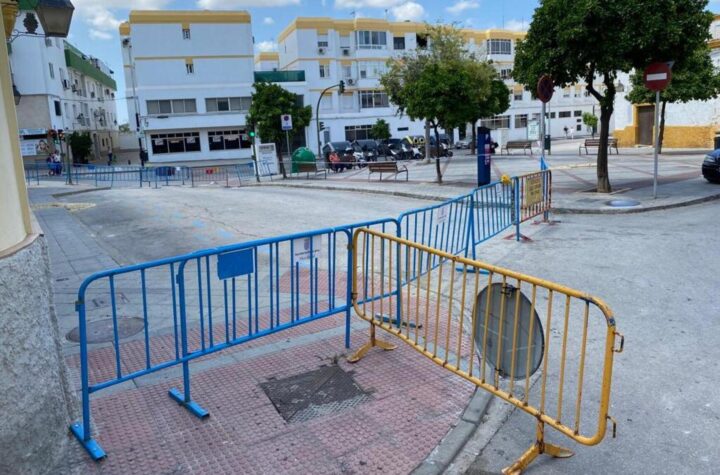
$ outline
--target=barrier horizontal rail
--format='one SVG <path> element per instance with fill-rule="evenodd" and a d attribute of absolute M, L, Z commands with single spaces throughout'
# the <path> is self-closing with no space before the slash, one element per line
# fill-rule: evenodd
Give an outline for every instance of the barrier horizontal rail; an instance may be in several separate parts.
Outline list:
<path fill-rule="evenodd" d="M 541 453 L 562 457 L 573 455 L 570 451 L 543 441 L 546 424 L 583 445 L 595 445 L 604 439 L 607 426 L 614 353 L 622 351 L 623 340 L 616 349 L 616 323 L 612 312 L 602 300 L 588 294 L 548 281 L 480 262 L 394 236 L 371 230 L 356 230 L 353 239 L 353 308 L 360 318 L 370 323 L 370 341 L 347 360 L 355 363 L 376 346 L 389 351 L 395 346 L 376 337 L 376 327 L 398 338 L 432 361 L 536 418 L 537 422 L 537 441 L 516 463 L 506 469 L 505 473 L 519 473 Z M 434 257 L 440 263 L 416 279 L 409 278 L 413 263 Z"/>
<path fill-rule="evenodd" d="M 72 425 L 70 429 L 94 460 L 104 458 L 105 452 L 92 436 L 90 400 L 91 394 L 114 385 L 177 365 L 183 366 L 183 389 L 171 389 L 169 395 L 196 416 L 205 417 L 208 412 L 191 399 L 189 364 L 194 359 L 325 317 L 345 312 L 346 345 L 349 347 L 351 234 L 357 227 L 376 227 L 381 230 L 397 231 L 396 220 L 384 219 L 203 250 L 171 258 L 95 273 L 85 279 L 79 288 L 76 306 L 79 322 L 81 392 L 82 396 L 82 420 Z M 112 330 L 110 341 L 89 351 L 87 322 L 105 319 Z M 122 335 L 122 328 L 134 322 L 140 330 L 135 336 Z"/>

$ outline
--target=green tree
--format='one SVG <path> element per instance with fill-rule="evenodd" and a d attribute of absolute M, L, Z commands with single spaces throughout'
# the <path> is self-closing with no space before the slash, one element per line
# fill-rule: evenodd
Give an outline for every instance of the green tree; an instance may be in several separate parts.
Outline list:
<path fill-rule="evenodd" d="M 677 67 L 673 67 L 672 78 L 669 86 L 660 93 L 661 109 L 660 117 L 659 146 L 662 151 L 667 103 L 683 103 L 695 100 L 704 101 L 714 98 L 720 94 L 720 76 L 711 59 L 709 49 L 706 44 L 699 48 L 682 64 Z M 655 92 L 648 89 L 644 86 L 643 71 L 637 69 L 631 76 L 632 89 L 625 98 L 634 104 L 655 103 Z"/>
<path fill-rule="evenodd" d="M 477 139 L 475 125 L 479 119 L 491 117 L 501 114 L 510 108 L 510 91 L 502 80 L 498 76 L 496 71 L 493 67 L 493 73 L 490 83 L 490 91 L 488 95 L 484 97 L 480 92 L 476 98 L 477 102 L 476 107 L 472 112 L 474 112 L 469 121 L 473 124 L 472 131 L 472 136 L 471 151 L 474 155 Z"/>
<path fill-rule="evenodd" d="M 439 162 L 440 150 L 439 127 L 448 131 L 466 124 L 474 115 L 473 110 L 477 102 L 478 89 L 483 89 L 489 94 L 489 83 L 476 83 L 477 78 L 469 64 L 476 60 L 465 48 L 465 40 L 458 29 L 453 26 L 438 25 L 434 26 L 426 25 L 426 32 L 429 42 L 429 47 L 416 49 L 388 62 L 388 71 L 381 77 L 380 82 L 387 92 L 390 100 L 397 107 L 400 114 L 407 114 L 411 119 L 427 121 L 434 131 L 436 146 L 436 171 L 438 183 L 442 183 L 442 175 Z"/>
<path fill-rule="evenodd" d="M 302 106 L 296 95 L 276 84 L 265 82 L 258 82 L 253 85 L 254 89 L 252 100 L 247 118 L 247 123 L 250 128 L 256 128 L 259 135 L 263 141 L 274 143 L 276 147 L 281 173 L 285 179 L 287 175 L 281 153 L 281 145 L 286 136 L 281 126 L 281 115 L 286 114 L 292 115 L 293 129 L 288 133 L 292 134 L 302 130 L 309 125 L 312 115 L 312 106 Z"/>
<path fill-rule="evenodd" d="M 538 80 L 544 74 L 550 74 L 556 86 L 563 87 L 579 82 L 584 82 L 589 93 L 600 103 L 600 144 L 597 157 L 597 191 L 611 192 L 607 166 L 609 125 L 614 108 L 616 75 L 619 71 L 628 72 L 632 69 L 643 69 L 653 62 L 674 60 L 678 63 L 685 61 L 689 55 L 703 45 L 709 36 L 709 27 L 714 15 L 704 10 L 708 0 L 544 0 L 536 10 L 526 38 L 517 45 L 513 75 L 530 90 L 534 90 Z"/>
<path fill-rule="evenodd" d="M 65 137 L 68 145 L 71 149 L 74 163 L 88 163 L 87 157 L 91 154 L 93 142 L 89 132 L 74 132 Z"/>
<path fill-rule="evenodd" d="M 389 124 L 385 120 L 381 119 L 377 119 L 376 123 L 372 127 L 370 131 L 370 135 L 373 139 L 377 140 L 386 141 L 391 138 L 391 134 Z"/>
<path fill-rule="evenodd" d="M 598 122 L 598 117 L 591 113 L 587 112 L 583 112 L 582 117 L 583 122 L 586 126 L 591 128 L 592 132 L 592 137 L 594 138 Z"/>
<path fill-rule="evenodd" d="M 122 123 L 124 124 L 120 124 L 118 130 L 122 133 L 128 133 L 131 131 L 130 127 L 128 123 Z"/>

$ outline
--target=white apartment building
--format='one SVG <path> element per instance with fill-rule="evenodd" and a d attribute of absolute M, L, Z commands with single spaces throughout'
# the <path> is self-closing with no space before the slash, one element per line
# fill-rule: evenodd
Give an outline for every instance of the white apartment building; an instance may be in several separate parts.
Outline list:
<path fill-rule="evenodd" d="M 16 108 L 21 138 L 21 152 L 24 159 L 30 161 L 45 159 L 54 146 L 48 134 L 51 129 L 63 129 L 66 135 L 74 131 L 90 133 L 93 141 L 93 154 L 97 159 L 106 154 L 117 144 L 118 128 L 116 110 L 116 83 L 112 77 L 113 73 L 102 61 L 85 54 L 63 39 L 32 36 L 17 36 L 9 45 L 13 82 L 21 96 L 20 101 Z"/>
<path fill-rule="evenodd" d="M 252 145 L 246 126 L 246 115 L 249 108 L 254 76 L 253 40 L 249 13 L 242 11 L 130 11 L 129 20 L 119 25 L 130 125 L 137 128 L 140 144 L 148 153 L 150 162 L 189 162 L 203 160 L 250 159 Z"/>
<path fill-rule="evenodd" d="M 427 45 L 424 23 L 398 22 L 365 18 L 350 20 L 338 20 L 330 18 L 296 18 L 278 37 L 278 66 L 281 71 L 304 70 L 309 85 L 308 96 L 314 109 L 320 99 L 319 117 L 325 126 L 321 142 L 367 138 L 372 126 L 379 117 L 389 123 L 393 137 L 424 134 L 424 123 L 399 116 L 379 84 L 379 78 L 385 70 L 388 59 Z M 524 33 L 500 30 L 466 30 L 461 31 L 468 41 L 468 48 L 481 59 L 492 60 L 511 91 L 511 108 L 500 116 L 481 121 L 482 125 L 495 129 L 495 138 L 501 141 L 527 138 L 529 120 L 540 119 L 540 102 L 531 100 L 531 94 L 513 82 L 511 75 L 516 43 L 524 37 Z M 569 134 L 586 134 L 581 117 L 583 112 L 593 112 L 596 101 L 587 93 L 582 85 L 557 90 L 549 105 L 548 129 L 553 137 L 564 136 L 566 127 Z M 341 80 L 346 84 L 345 94 L 339 94 L 337 88 L 322 92 Z M 316 149 L 316 131 L 314 123 L 310 128 L 311 148 Z M 464 136 L 466 131 L 455 131 L 455 137 Z M 272 64 L 260 60 L 260 64 Z"/>

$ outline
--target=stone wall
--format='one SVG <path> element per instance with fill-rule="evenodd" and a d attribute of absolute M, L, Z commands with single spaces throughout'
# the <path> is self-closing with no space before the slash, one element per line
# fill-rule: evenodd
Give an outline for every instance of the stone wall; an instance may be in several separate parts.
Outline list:
<path fill-rule="evenodd" d="M 64 361 L 61 355 L 57 322 L 53 305 L 47 246 L 43 236 L 38 236 L 32 243 L 11 254 L 0 258 L 0 414 L 2 418 L 0 425 L 0 474 L 48 473 L 63 455 L 69 440 L 68 424 L 76 416 L 77 404 L 71 390 Z"/>

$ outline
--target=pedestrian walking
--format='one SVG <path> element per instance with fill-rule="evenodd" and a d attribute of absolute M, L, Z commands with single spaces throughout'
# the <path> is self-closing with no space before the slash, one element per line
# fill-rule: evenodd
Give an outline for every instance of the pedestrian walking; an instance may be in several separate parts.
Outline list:
<path fill-rule="evenodd" d="M 563 130 L 564 130 L 565 137 L 567 140 L 568 136 L 569 130 L 567 126 L 565 126 Z"/>
<path fill-rule="evenodd" d="M 113 155 L 112 151 L 109 151 L 108 154 L 108 165 L 109 167 L 112 163 L 113 159 Z"/>

